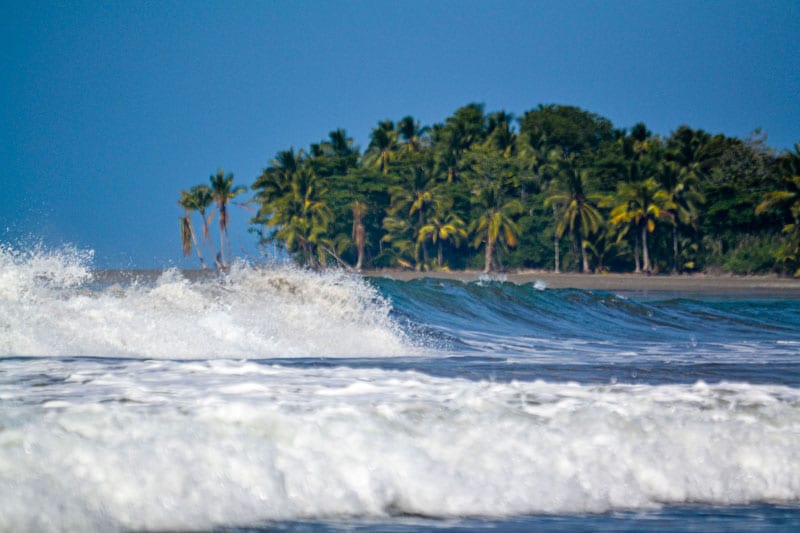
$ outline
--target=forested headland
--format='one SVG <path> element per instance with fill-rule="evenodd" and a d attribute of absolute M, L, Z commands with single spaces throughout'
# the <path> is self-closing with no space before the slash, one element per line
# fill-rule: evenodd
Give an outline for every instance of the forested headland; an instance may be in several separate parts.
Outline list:
<path fill-rule="evenodd" d="M 424 270 L 476 268 L 491 271 L 526 268 L 560 271 L 675 273 L 711 271 L 745 274 L 776 272 L 800 277 L 800 142 L 792 152 L 771 150 L 760 131 L 744 140 L 681 125 L 666 138 L 652 134 L 642 122 L 628 129 L 617 128 L 606 118 L 574 106 L 540 105 L 517 118 L 504 111 L 486 113 L 483 104 L 470 104 L 460 108 L 442 122 L 426 127 L 410 117 L 379 121 L 370 134 L 370 141 L 363 153 L 343 129 L 332 130 L 325 139 L 304 149 L 289 148 L 277 153 L 251 185 L 252 231 L 266 249 L 277 249 L 297 263 L 316 268 L 335 266 L 357 270 L 388 267 Z M 220 170 L 205 184 L 181 191 L 181 232 L 184 254 L 191 255 L 193 247 L 204 267 L 208 264 L 201 251 L 210 249 L 218 267 L 227 265 L 231 255 L 227 234 L 230 203 L 248 189 L 233 185 L 233 175 Z M 214 216 L 219 229 L 219 247 L 209 235 Z M 201 218 L 199 236 L 191 217 Z"/>

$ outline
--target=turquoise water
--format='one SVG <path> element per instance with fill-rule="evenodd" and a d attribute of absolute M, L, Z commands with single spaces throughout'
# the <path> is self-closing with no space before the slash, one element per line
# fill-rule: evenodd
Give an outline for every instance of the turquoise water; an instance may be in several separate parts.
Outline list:
<path fill-rule="evenodd" d="M 4 248 L 0 266 L 0 530 L 207 530 L 362 531 L 587 530 L 610 531 L 687 530 L 718 531 L 798 530 L 800 516 L 800 300 L 780 297 L 697 297 L 689 294 L 629 293 L 547 289 L 543 284 L 514 285 L 490 278 L 473 283 L 426 280 L 404 282 L 276 267 L 258 270 L 241 264 L 225 275 L 178 272 L 93 272 L 82 255 L 63 252 L 18 253 Z"/>

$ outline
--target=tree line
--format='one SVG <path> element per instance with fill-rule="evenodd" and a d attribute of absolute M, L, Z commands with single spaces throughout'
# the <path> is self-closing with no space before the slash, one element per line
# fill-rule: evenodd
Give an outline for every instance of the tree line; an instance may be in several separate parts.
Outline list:
<path fill-rule="evenodd" d="M 254 211 L 251 229 L 262 244 L 273 244 L 299 264 L 319 269 L 332 265 L 353 269 L 395 267 L 419 270 L 481 268 L 487 272 L 521 267 L 586 272 L 679 272 L 715 270 L 744 274 L 776 271 L 800 276 L 800 142 L 792 152 L 778 152 L 768 147 L 759 131 L 744 140 L 681 125 L 666 138 L 655 135 L 641 122 L 629 129 L 615 128 L 609 119 L 571 105 L 540 105 L 517 118 L 504 111 L 486 113 L 481 103 L 460 107 L 443 122 L 425 127 L 411 117 L 377 122 L 363 154 L 344 130 L 338 129 L 307 149 L 279 151 L 251 186 Z M 227 232 L 229 203 L 247 189 L 233 186 L 233 175 L 218 171 L 207 184 L 181 191 L 183 252 L 188 256 L 194 246 L 202 265 L 206 266 L 191 218 L 194 212 L 201 216 L 202 241 L 210 244 L 217 266 L 225 267 L 231 255 Z M 219 226 L 219 251 L 209 237 L 209 226 L 216 214 Z"/>

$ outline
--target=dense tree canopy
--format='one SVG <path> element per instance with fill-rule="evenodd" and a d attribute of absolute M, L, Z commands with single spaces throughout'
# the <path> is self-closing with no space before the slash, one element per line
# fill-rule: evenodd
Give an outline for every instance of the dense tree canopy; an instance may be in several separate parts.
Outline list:
<path fill-rule="evenodd" d="M 471 103 L 458 109 L 440 123 L 425 127 L 411 116 L 377 121 L 363 154 L 344 129 L 336 129 L 306 150 L 279 151 L 252 185 L 256 213 L 251 222 L 262 243 L 271 243 L 300 264 L 317 267 L 335 264 L 352 269 L 394 267 L 418 269 L 482 268 L 488 271 L 517 268 L 593 271 L 681 272 L 718 269 L 738 273 L 767 272 L 800 273 L 800 143 L 793 153 L 778 153 L 768 148 L 760 132 L 745 140 L 708 133 L 682 124 L 666 139 L 653 134 L 641 122 L 628 130 L 615 128 L 609 119 L 573 106 L 540 105 L 516 119 L 507 111 L 486 112 L 482 104 Z M 220 257 L 225 263 L 228 200 L 241 192 L 222 172 L 211 178 L 211 185 L 180 192 L 182 245 L 188 255 L 193 245 L 203 262 L 191 218 L 193 212 L 201 213 L 204 241 L 209 243 L 206 210 L 213 201 L 220 216 Z"/>

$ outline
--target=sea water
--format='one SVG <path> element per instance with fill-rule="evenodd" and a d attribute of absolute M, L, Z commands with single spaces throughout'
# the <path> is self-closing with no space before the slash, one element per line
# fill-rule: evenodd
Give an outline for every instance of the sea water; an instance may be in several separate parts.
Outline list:
<path fill-rule="evenodd" d="M 92 271 L 90 254 L 76 250 L 20 250 L 0 247 L 0 531 L 231 530 L 365 531 L 466 530 L 798 530 L 800 519 L 800 301 L 793 299 L 622 293 L 547 289 L 543 283 L 516 285 L 489 278 L 473 283 L 427 279 L 407 282 L 282 267 L 235 266 L 227 273 L 198 272 Z"/>

